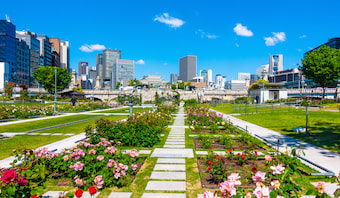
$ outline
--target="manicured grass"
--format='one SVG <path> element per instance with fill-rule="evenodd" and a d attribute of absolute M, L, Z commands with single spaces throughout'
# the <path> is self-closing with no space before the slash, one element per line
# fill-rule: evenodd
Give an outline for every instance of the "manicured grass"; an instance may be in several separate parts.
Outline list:
<path fill-rule="evenodd" d="M 0 126 L 0 133 L 3 132 L 23 132 L 36 129 L 52 126 L 67 123 L 86 119 L 101 116 L 99 115 L 75 115 L 71 116 L 68 116 L 56 118 L 51 117 L 50 119 L 41 120 L 28 122 L 17 124 L 12 124 L 8 125 Z"/>
<path fill-rule="evenodd" d="M 323 110 L 340 110 L 340 103 L 332 103 L 330 104 L 326 104 L 322 106 L 324 106 Z"/>
<path fill-rule="evenodd" d="M 50 135 L 47 136 L 43 135 L 21 135 L 17 136 L 12 137 L 14 138 L 9 138 L 4 140 L 0 140 L 0 159 L 6 158 L 12 155 L 12 150 L 19 148 L 29 148 L 34 149 L 47 144 L 60 140 L 70 137 L 71 136 L 58 135 L 54 136 Z M 100 118 L 93 120 L 91 120 L 66 126 L 51 129 L 38 132 L 40 133 L 64 133 L 62 134 L 71 133 L 78 134 L 84 132 L 84 128 L 91 123 L 94 127 L 95 120 L 101 119 Z M 126 116 L 108 116 L 104 119 L 115 120 L 120 120 L 128 117 Z"/>
<path fill-rule="evenodd" d="M 112 110 L 103 111 L 93 112 L 96 113 L 128 113 L 130 112 L 129 108 L 122 108 L 124 109 L 120 109 Z M 134 113 L 139 112 L 145 112 L 151 110 L 151 108 L 133 108 L 133 111 Z"/>
<path fill-rule="evenodd" d="M 0 159 L 3 159 L 12 156 L 12 151 L 13 149 L 26 148 L 31 148 L 31 149 L 40 147 L 41 146 L 55 142 L 68 137 L 70 136 L 47 136 L 35 135 L 37 136 L 29 135 L 19 135 L 8 139 L 2 140 L 0 140 L 0 151 L 1 149 L 0 155 Z"/>
<path fill-rule="evenodd" d="M 282 112 L 264 113 L 258 114 L 240 115 L 236 117 L 244 120 L 281 133 L 295 138 L 335 152 L 340 152 L 340 112 L 316 111 L 309 111 L 308 124 L 308 131 L 316 136 L 306 136 L 304 132 L 299 134 L 292 131 L 293 128 L 298 127 L 305 127 L 306 119 L 306 114 L 305 110 L 299 109 L 300 110 L 291 109 L 286 112 Z"/>
<path fill-rule="evenodd" d="M 232 104 L 218 104 L 215 106 L 206 106 L 208 107 L 215 110 L 219 111 L 225 114 L 230 114 L 234 113 L 234 105 Z"/>

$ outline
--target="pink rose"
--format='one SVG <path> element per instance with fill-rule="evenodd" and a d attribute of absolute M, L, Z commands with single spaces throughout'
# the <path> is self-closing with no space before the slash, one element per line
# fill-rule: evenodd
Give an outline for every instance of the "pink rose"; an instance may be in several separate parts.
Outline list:
<path fill-rule="evenodd" d="M 14 171 L 12 170 L 8 170 L 4 172 L 1 178 L 0 178 L 3 182 L 8 183 L 14 180 L 14 179 L 17 175 L 18 174 Z"/>

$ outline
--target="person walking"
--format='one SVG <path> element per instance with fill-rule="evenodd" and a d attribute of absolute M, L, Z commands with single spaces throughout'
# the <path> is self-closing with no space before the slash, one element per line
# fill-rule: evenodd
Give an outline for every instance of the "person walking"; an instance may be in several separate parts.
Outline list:
<path fill-rule="evenodd" d="M 75 106 L 75 104 L 77 101 L 75 95 L 73 95 L 71 101 L 72 105 Z"/>

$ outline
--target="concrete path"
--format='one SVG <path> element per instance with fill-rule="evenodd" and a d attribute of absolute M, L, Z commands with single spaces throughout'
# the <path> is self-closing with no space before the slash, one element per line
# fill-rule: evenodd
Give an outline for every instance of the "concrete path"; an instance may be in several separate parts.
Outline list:
<path fill-rule="evenodd" d="M 336 176 L 338 176 L 340 172 L 340 154 L 321 148 L 294 138 L 284 135 L 280 133 L 251 123 L 234 117 L 230 115 L 223 114 L 223 118 L 228 121 L 230 120 L 235 126 L 238 126 L 248 130 L 252 135 L 257 135 L 270 141 L 276 144 L 279 138 L 281 143 L 278 149 L 283 152 L 286 150 L 286 147 L 295 146 L 293 147 L 299 146 L 303 146 L 305 154 L 304 158 L 325 168 L 335 173 Z M 211 110 L 220 113 L 222 113 L 217 111 Z"/>

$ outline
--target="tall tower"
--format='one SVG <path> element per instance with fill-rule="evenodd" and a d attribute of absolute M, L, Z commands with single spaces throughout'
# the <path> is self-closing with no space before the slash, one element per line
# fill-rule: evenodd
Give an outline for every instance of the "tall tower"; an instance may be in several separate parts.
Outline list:
<path fill-rule="evenodd" d="M 1 69 L 0 80 L 2 81 L 1 84 L 3 84 L 7 81 L 8 82 L 10 81 L 15 82 L 16 78 L 16 30 L 16 26 L 12 24 L 9 20 L 0 20 L 0 62 L 3 62 L 4 68 L 0 68 Z"/>
<path fill-rule="evenodd" d="M 79 62 L 78 65 L 78 75 L 84 75 L 82 74 L 86 75 L 87 73 L 88 66 L 88 62 Z"/>
<path fill-rule="evenodd" d="M 70 59 L 69 42 L 67 41 L 61 41 L 60 44 L 60 64 L 62 68 L 67 69 L 68 72 L 70 72 Z"/>
<path fill-rule="evenodd" d="M 269 67 L 268 76 L 274 76 L 275 72 L 279 71 L 283 71 L 283 55 L 281 54 L 277 54 L 279 55 L 270 55 L 269 58 Z"/>
<path fill-rule="evenodd" d="M 111 87 L 112 85 L 111 79 L 113 71 L 113 66 L 117 59 L 121 59 L 121 51 L 119 50 L 115 50 L 107 49 L 103 51 L 103 60 L 102 58 L 103 64 L 103 76 L 101 76 L 99 77 L 103 80 L 104 86 L 105 87 Z"/>
<path fill-rule="evenodd" d="M 179 59 L 179 77 L 183 82 L 187 82 L 193 79 L 195 76 L 197 72 L 196 67 L 197 69 L 197 56 L 186 56 L 184 57 Z"/>

